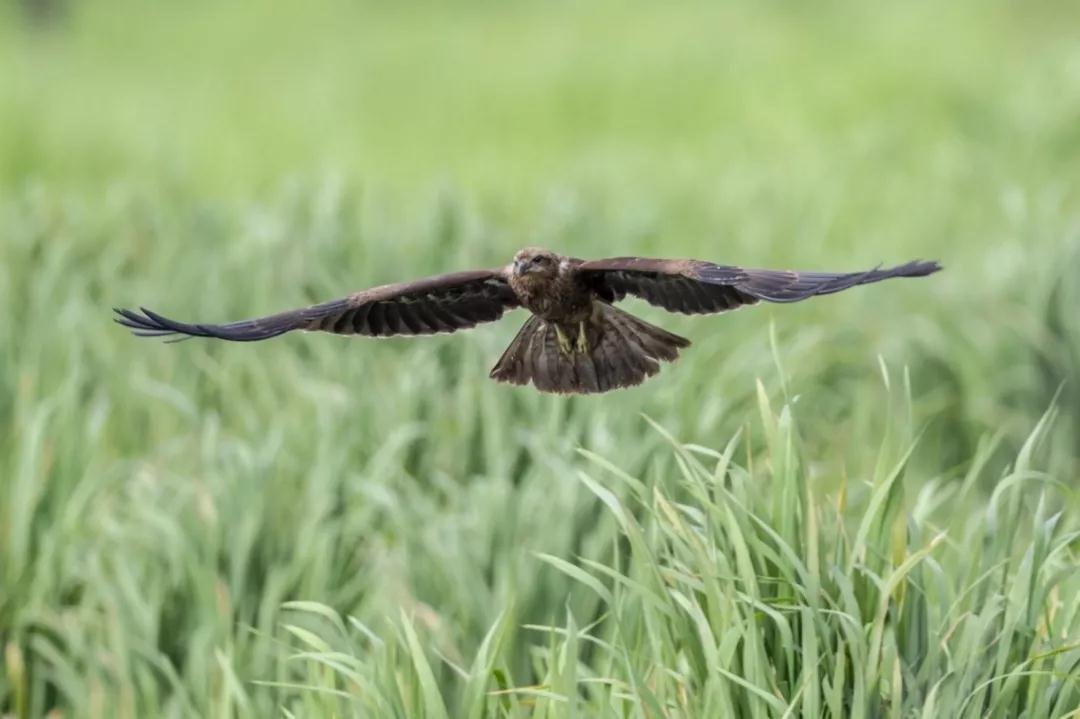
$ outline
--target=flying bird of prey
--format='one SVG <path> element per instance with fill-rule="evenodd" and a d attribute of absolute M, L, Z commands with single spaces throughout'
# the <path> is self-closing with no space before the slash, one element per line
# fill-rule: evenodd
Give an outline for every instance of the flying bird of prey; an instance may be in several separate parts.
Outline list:
<path fill-rule="evenodd" d="M 499 319 L 507 309 L 523 308 L 532 313 L 490 373 L 494 380 L 527 386 L 530 382 L 540 391 L 566 394 L 595 393 L 636 385 L 658 372 L 661 361 L 673 361 L 691 342 L 613 306 L 629 294 L 672 312 L 687 314 L 716 314 L 761 301 L 789 303 L 895 277 L 922 277 L 941 269 L 937 262 L 914 261 L 891 268 L 847 273 L 803 272 L 743 268 L 702 261 L 625 257 L 587 261 L 563 256 L 539 247 L 519 251 L 509 265 L 498 269 L 458 272 L 364 290 L 337 300 L 256 319 L 224 324 L 191 324 L 174 321 L 144 308 L 139 312 L 117 308 L 117 321 L 140 336 L 191 336 L 237 341 L 265 340 L 295 330 L 378 337 L 448 333 Z"/>

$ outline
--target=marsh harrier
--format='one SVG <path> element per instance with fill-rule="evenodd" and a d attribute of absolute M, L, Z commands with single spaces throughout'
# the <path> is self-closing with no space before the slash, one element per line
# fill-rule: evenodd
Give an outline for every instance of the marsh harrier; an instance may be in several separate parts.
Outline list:
<path fill-rule="evenodd" d="M 717 314 L 761 301 L 780 303 L 794 302 L 896 277 L 923 277 L 941 269 L 936 262 L 914 261 L 891 268 L 845 273 L 752 269 L 695 260 L 674 260 L 627 257 L 587 261 L 563 256 L 539 247 L 520 250 L 510 264 L 502 268 L 452 273 L 364 290 L 337 300 L 260 318 L 224 324 L 190 324 L 171 320 L 145 308 L 138 312 L 119 308 L 117 321 L 142 337 L 191 336 L 237 341 L 265 340 L 295 330 L 378 337 L 448 333 L 499 319 L 508 309 L 525 308 L 531 315 L 489 374 L 495 380 L 521 385 L 533 384 L 539 391 L 568 394 L 596 393 L 639 384 L 659 370 L 661 361 L 673 361 L 690 342 L 614 306 L 629 294 L 672 312 L 687 314 Z"/>

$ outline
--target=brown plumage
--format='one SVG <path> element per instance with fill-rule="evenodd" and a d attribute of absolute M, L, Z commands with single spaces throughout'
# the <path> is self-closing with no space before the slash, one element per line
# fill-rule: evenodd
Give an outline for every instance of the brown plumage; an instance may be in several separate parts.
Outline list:
<path fill-rule="evenodd" d="M 226 324 L 186 324 L 169 319 L 144 308 L 139 312 L 117 308 L 117 321 L 140 336 L 208 337 L 234 341 L 264 340 L 296 329 L 378 337 L 452 332 L 499 319 L 506 310 L 522 307 L 533 313 L 489 374 L 498 381 L 524 385 L 531 382 L 539 391 L 560 393 L 595 393 L 639 384 L 659 370 L 661 361 L 673 361 L 690 342 L 612 306 L 629 294 L 670 311 L 688 314 L 718 313 L 763 301 L 789 303 L 895 277 L 922 277 L 941 269 L 936 262 L 915 261 L 892 268 L 849 273 L 800 272 L 741 268 L 693 260 L 669 260 L 628 257 L 589 261 L 570 258 L 539 248 L 525 248 L 504 268 L 453 273 L 365 290 L 334 301 L 260 318 Z"/>

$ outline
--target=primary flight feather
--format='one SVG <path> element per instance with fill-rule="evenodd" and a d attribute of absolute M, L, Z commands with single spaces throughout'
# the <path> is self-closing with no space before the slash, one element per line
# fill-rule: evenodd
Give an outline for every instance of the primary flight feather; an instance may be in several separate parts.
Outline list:
<path fill-rule="evenodd" d="M 176 336 L 205 337 L 236 341 L 265 340 L 297 329 L 379 337 L 448 333 L 498 319 L 508 310 L 522 307 L 532 314 L 489 374 L 495 380 L 522 385 L 531 383 L 540 391 L 569 394 L 596 393 L 639 384 L 659 370 L 660 361 L 673 361 L 690 342 L 613 306 L 629 294 L 667 310 L 687 314 L 715 314 L 759 302 L 793 302 L 891 278 L 927 276 L 941 269 L 937 262 L 916 261 L 890 268 L 848 273 L 802 272 L 743 268 L 694 260 L 673 260 L 626 257 L 587 261 L 566 257 L 540 247 L 520 250 L 509 265 L 497 269 L 460 272 L 368 289 L 337 300 L 260 318 L 225 324 L 190 324 L 172 320 L 149 310 L 117 309 L 117 321 L 140 336 L 163 337 Z"/>

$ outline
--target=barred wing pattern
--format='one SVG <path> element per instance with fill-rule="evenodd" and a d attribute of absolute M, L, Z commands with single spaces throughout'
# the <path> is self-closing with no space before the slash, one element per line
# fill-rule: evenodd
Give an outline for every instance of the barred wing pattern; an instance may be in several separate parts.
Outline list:
<path fill-rule="evenodd" d="M 139 311 L 116 309 L 116 321 L 140 336 L 167 336 L 207 337 L 235 341 L 254 341 L 268 339 L 294 330 L 321 331 L 347 335 L 355 334 L 376 337 L 399 335 L 422 335 L 452 332 L 499 319 L 506 310 L 518 307 L 519 302 L 507 282 L 503 269 L 451 273 L 409 282 L 381 286 L 355 293 L 345 298 L 260 318 L 225 324 L 192 324 L 175 321 L 143 308 Z"/>
<path fill-rule="evenodd" d="M 577 268 L 587 282 L 602 299 L 612 302 L 634 295 L 669 311 L 687 314 L 706 314 L 722 312 L 763 301 L 786 303 L 837 292 L 859 285 L 872 283 L 895 277 L 921 277 L 940 270 L 937 262 L 914 261 L 890 268 L 848 273 L 800 272 L 785 270 L 750 269 L 694 260 L 673 260 L 624 257 L 581 262 Z"/>

